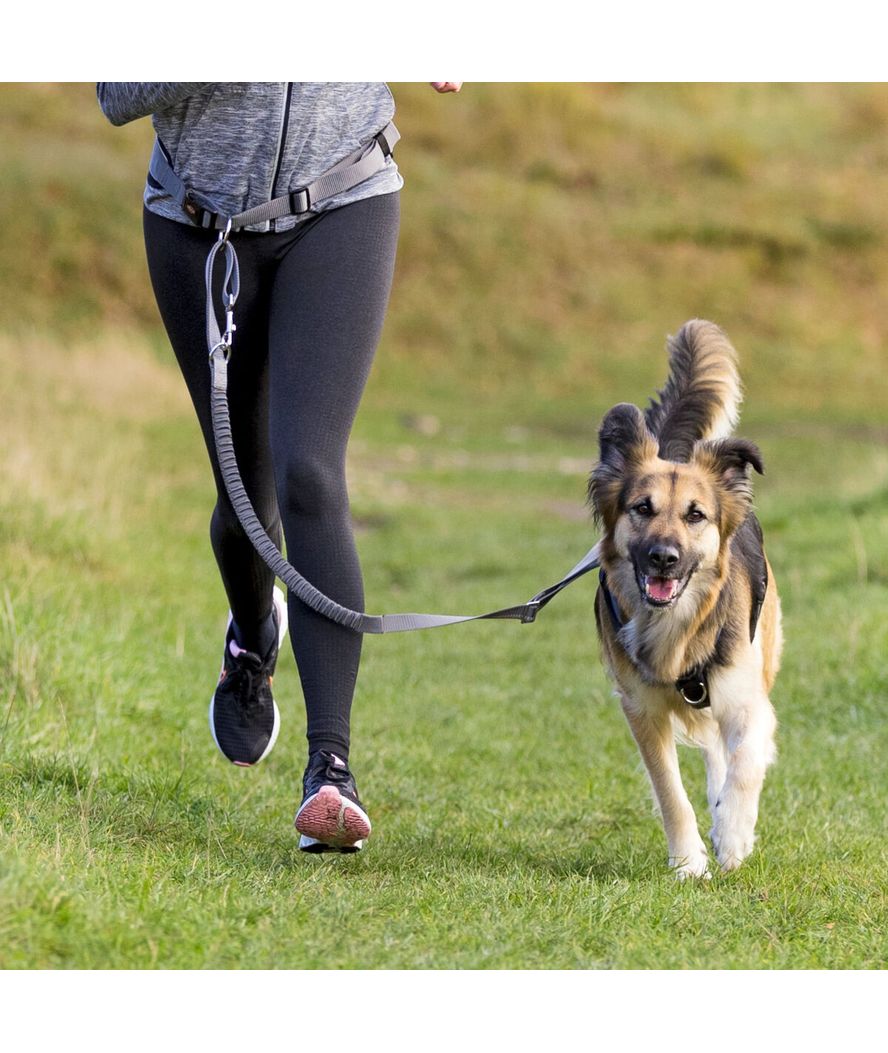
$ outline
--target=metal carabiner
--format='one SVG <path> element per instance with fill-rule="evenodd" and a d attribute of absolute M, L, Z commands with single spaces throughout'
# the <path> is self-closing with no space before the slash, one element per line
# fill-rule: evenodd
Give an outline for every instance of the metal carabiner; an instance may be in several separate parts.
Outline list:
<path fill-rule="evenodd" d="M 226 327 L 221 340 L 227 345 L 230 351 L 234 333 L 237 327 L 234 322 L 233 301 L 226 308 Z"/>
<path fill-rule="evenodd" d="M 227 242 L 232 229 L 232 218 L 228 216 L 225 228 L 219 232 L 218 242 Z"/>
<path fill-rule="evenodd" d="M 227 363 L 231 357 L 232 349 L 231 342 L 223 337 L 220 341 L 213 346 L 209 351 L 209 359 L 212 364 L 217 351 L 221 351 L 223 360 Z"/>

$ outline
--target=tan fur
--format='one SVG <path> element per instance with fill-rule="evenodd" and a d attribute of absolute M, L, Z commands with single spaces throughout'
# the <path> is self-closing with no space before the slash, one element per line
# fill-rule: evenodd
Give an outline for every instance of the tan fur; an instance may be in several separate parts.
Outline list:
<path fill-rule="evenodd" d="M 762 671 L 765 693 L 770 694 L 777 676 L 782 648 L 782 619 L 779 598 L 776 584 L 768 591 L 763 606 L 759 624 L 761 636 L 763 661 Z M 773 582 L 773 572 L 768 564 L 768 572 Z"/>
<path fill-rule="evenodd" d="M 714 416 L 702 438 L 721 438 L 731 435 L 738 422 L 742 391 L 737 366 L 737 354 L 726 335 L 718 326 L 703 320 L 695 319 L 683 325 L 682 332 L 697 350 L 701 361 L 699 374 L 702 381 L 711 387 L 720 407 L 720 412 Z M 671 348 L 676 338 L 672 338 L 669 343 Z"/>
<path fill-rule="evenodd" d="M 752 851 L 759 796 L 767 765 L 774 759 L 775 716 L 768 697 L 777 673 L 782 642 L 779 599 L 772 571 L 754 638 L 748 638 L 753 596 L 750 564 L 731 541 L 751 510 L 750 464 L 761 470 L 760 455 L 750 442 L 726 439 L 723 429 L 735 423 L 740 390 L 733 349 L 724 334 L 710 323 L 694 322 L 683 328 L 684 340 L 705 342 L 706 355 L 671 356 L 673 372 L 660 395 L 664 402 L 642 424 L 635 407 L 615 407 L 604 421 L 600 435 L 602 455 L 590 481 L 590 495 L 605 532 L 601 544 L 602 567 L 624 626 L 616 630 L 601 589 L 596 599 L 596 614 L 604 661 L 617 686 L 621 704 L 649 774 L 666 832 L 670 862 L 679 877 L 708 876 L 708 856 L 680 778 L 675 738 L 703 749 L 712 822 L 711 838 L 722 870 L 732 870 Z M 658 452 L 658 435 L 646 431 L 652 425 L 684 420 L 682 436 L 690 433 L 681 399 L 690 391 L 698 398 L 703 376 L 720 403 L 706 402 L 692 422 L 697 429 L 686 461 L 663 460 Z M 685 566 L 682 590 L 669 606 L 655 606 L 644 590 L 665 580 L 647 562 L 658 545 L 679 554 L 674 576 Z M 675 686 L 676 679 L 707 662 L 711 709 L 696 710 L 686 703 Z M 719 640 L 718 661 L 712 660 Z"/>
<path fill-rule="evenodd" d="M 652 433 L 668 441 L 677 432 L 682 433 L 682 421 L 673 418 L 673 411 L 678 410 L 686 425 L 689 414 L 696 424 L 696 439 L 717 439 L 729 436 L 738 422 L 742 393 L 735 350 L 724 332 L 711 322 L 694 319 L 685 324 L 667 343 L 670 362 L 670 374 L 664 387 L 652 401 L 645 415 L 648 427 Z"/>

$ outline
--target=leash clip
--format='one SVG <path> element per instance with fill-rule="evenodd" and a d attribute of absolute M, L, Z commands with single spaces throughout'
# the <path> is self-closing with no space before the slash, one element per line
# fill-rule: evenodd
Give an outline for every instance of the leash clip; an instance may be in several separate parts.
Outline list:
<path fill-rule="evenodd" d="M 525 606 L 521 613 L 520 620 L 522 624 L 529 624 L 534 622 L 537 614 L 541 608 L 541 603 L 539 599 L 533 597 Z"/>
<path fill-rule="evenodd" d="M 237 327 L 234 321 L 233 303 L 226 308 L 226 327 L 222 337 L 222 343 L 227 349 L 227 354 L 230 356 L 233 339 L 233 335 Z"/>

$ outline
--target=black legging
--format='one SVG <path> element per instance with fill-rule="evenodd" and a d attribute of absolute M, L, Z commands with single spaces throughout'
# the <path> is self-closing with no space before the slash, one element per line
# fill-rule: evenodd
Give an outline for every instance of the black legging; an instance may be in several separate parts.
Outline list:
<path fill-rule="evenodd" d="M 279 234 L 242 232 L 232 235 L 240 263 L 240 293 L 235 312 L 236 330 L 229 372 L 229 400 L 234 444 L 243 481 L 261 522 L 279 544 L 282 523 L 289 561 L 314 585 L 343 606 L 363 611 L 363 583 L 352 531 L 345 477 L 346 446 L 382 328 L 393 272 L 399 220 L 399 196 L 395 193 L 364 200 L 313 216 L 293 230 Z M 211 520 L 211 541 L 243 646 L 247 647 L 271 614 L 273 578 L 246 537 L 228 501 L 216 461 L 210 414 L 210 377 L 205 334 L 204 265 L 215 234 L 144 211 L 144 229 L 149 270 L 161 316 L 196 409 L 216 479 L 217 501 Z M 289 596 L 290 635 L 305 698 L 309 750 L 329 749 L 348 759 L 350 711 L 361 653 L 362 635 L 324 619 Z M 224 267 L 216 266 L 218 283 Z"/>

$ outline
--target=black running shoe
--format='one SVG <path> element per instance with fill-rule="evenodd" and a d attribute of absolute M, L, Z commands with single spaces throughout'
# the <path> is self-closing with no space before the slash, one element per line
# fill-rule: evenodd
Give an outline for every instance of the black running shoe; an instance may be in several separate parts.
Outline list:
<path fill-rule="evenodd" d="M 287 629 L 287 610 L 281 590 L 275 587 L 272 615 L 277 631 L 276 641 L 264 657 L 239 647 L 232 632 L 232 619 L 229 615 L 222 666 L 217 687 L 210 702 L 209 721 L 214 740 L 221 753 L 233 763 L 244 767 L 254 765 L 266 757 L 274 746 L 279 731 L 280 719 L 279 711 L 272 694 L 272 681 L 279 649 Z"/>
<path fill-rule="evenodd" d="M 295 825 L 301 836 L 299 846 L 302 851 L 317 853 L 329 851 L 358 852 L 371 831 L 370 821 L 359 800 L 354 779 L 345 761 L 329 751 L 321 750 L 311 754 L 303 779 L 304 797 L 295 819 Z"/>

